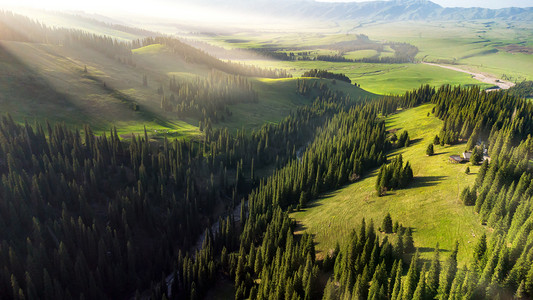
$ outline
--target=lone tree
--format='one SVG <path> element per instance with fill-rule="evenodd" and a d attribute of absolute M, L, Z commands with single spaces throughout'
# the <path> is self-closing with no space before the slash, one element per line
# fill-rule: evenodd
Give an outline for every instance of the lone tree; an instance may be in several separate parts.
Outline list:
<path fill-rule="evenodd" d="M 389 212 L 387 214 L 383 220 L 382 224 L 382 228 L 383 232 L 388 233 L 392 233 L 393 231 L 393 226 L 392 219 Z"/>
<path fill-rule="evenodd" d="M 465 174 L 468 174 L 466 175 L 470 174 L 470 168 L 467 166 L 465 170 Z"/>
<path fill-rule="evenodd" d="M 439 145 L 440 143 L 440 139 L 438 135 L 437 134 L 434 138 L 433 143 L 435 145 Z"/>
<path fill-rule="evenodd" d="M 431 156 L 434 155 L 434 148 L 433 144 L 429 144 L 426 151 L 427 156 Z"/>

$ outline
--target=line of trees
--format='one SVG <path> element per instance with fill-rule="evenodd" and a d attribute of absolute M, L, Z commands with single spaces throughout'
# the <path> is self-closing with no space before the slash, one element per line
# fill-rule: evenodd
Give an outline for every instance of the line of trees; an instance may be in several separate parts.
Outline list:
<path fill-rule="evenodd" d="M 351 80 L 344 74 L 340 73 L 340 74 L 330 72 L 326 70 L 322 70 L 312 69 L 303 73 L 302 77 L 314 77 L 319 78 L 334 79 L 346 82 L 351 84 Z"/>

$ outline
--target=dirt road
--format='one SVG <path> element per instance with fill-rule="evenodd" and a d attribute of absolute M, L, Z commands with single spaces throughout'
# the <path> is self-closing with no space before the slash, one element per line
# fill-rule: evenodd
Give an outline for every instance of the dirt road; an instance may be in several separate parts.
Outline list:
<path fill-rule="evenodd" d="M 461 69 L 460 68 L 448 65 L 442 65 L 433 63 L 423 62 L 421 63 L 428 65 L 435 66 L 452 70 L 469 74 L 475 79 L 481 82 L 492 84 L 499 87 L 501 89 L 509 89 L 509 88 L 514 86 L 516 84 L 511 82 L 500 79 L 497 78 L 487 74 L 477 73 Z"/>

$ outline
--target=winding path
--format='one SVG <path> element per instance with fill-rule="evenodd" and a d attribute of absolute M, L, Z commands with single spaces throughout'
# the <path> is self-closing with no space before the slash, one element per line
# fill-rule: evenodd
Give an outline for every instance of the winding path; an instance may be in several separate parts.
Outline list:
<path fill-rule="evenodd" d="M 499 87 L 501 89 L 508 89 L 516 85 L 515 83 L 503 80 L 495 77 L 488 74 L 477 73 L 458 68 L 453 66 L 436 64 L 435 63 L 421 62 L 427 65 L 435 66 L 460 72 L 469 74 L 475 79 L 481 82 L 492 84 Z M 493 88 L 488 90 L 494 90 Z"/>

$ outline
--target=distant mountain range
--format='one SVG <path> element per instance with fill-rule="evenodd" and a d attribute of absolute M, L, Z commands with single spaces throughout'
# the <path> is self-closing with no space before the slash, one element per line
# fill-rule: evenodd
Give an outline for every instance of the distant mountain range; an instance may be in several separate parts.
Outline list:
<path fill-rule="evenodd" d="M 512 21 L 533 21 L 533 7 L 525 8 L 518 8 L 514 7 L 499 9 L 477 8 L 446 8 L 427 0 L 394 0 L 390 1 L 344 2 L 319 2 L 312 0 L 238 0 L 234 1 L 216 0 L 200 0 L 196 3 L 229 9 L 237 11 L 256 13 L 264 15 L 269 14 L 285 17 L 315 18 L 325 20 L 347 20 L 354 19 L 366 21 L 401 21 L 414 20 L 418 21 L 431 20 L 472 20 L 495 19 Z"/>

